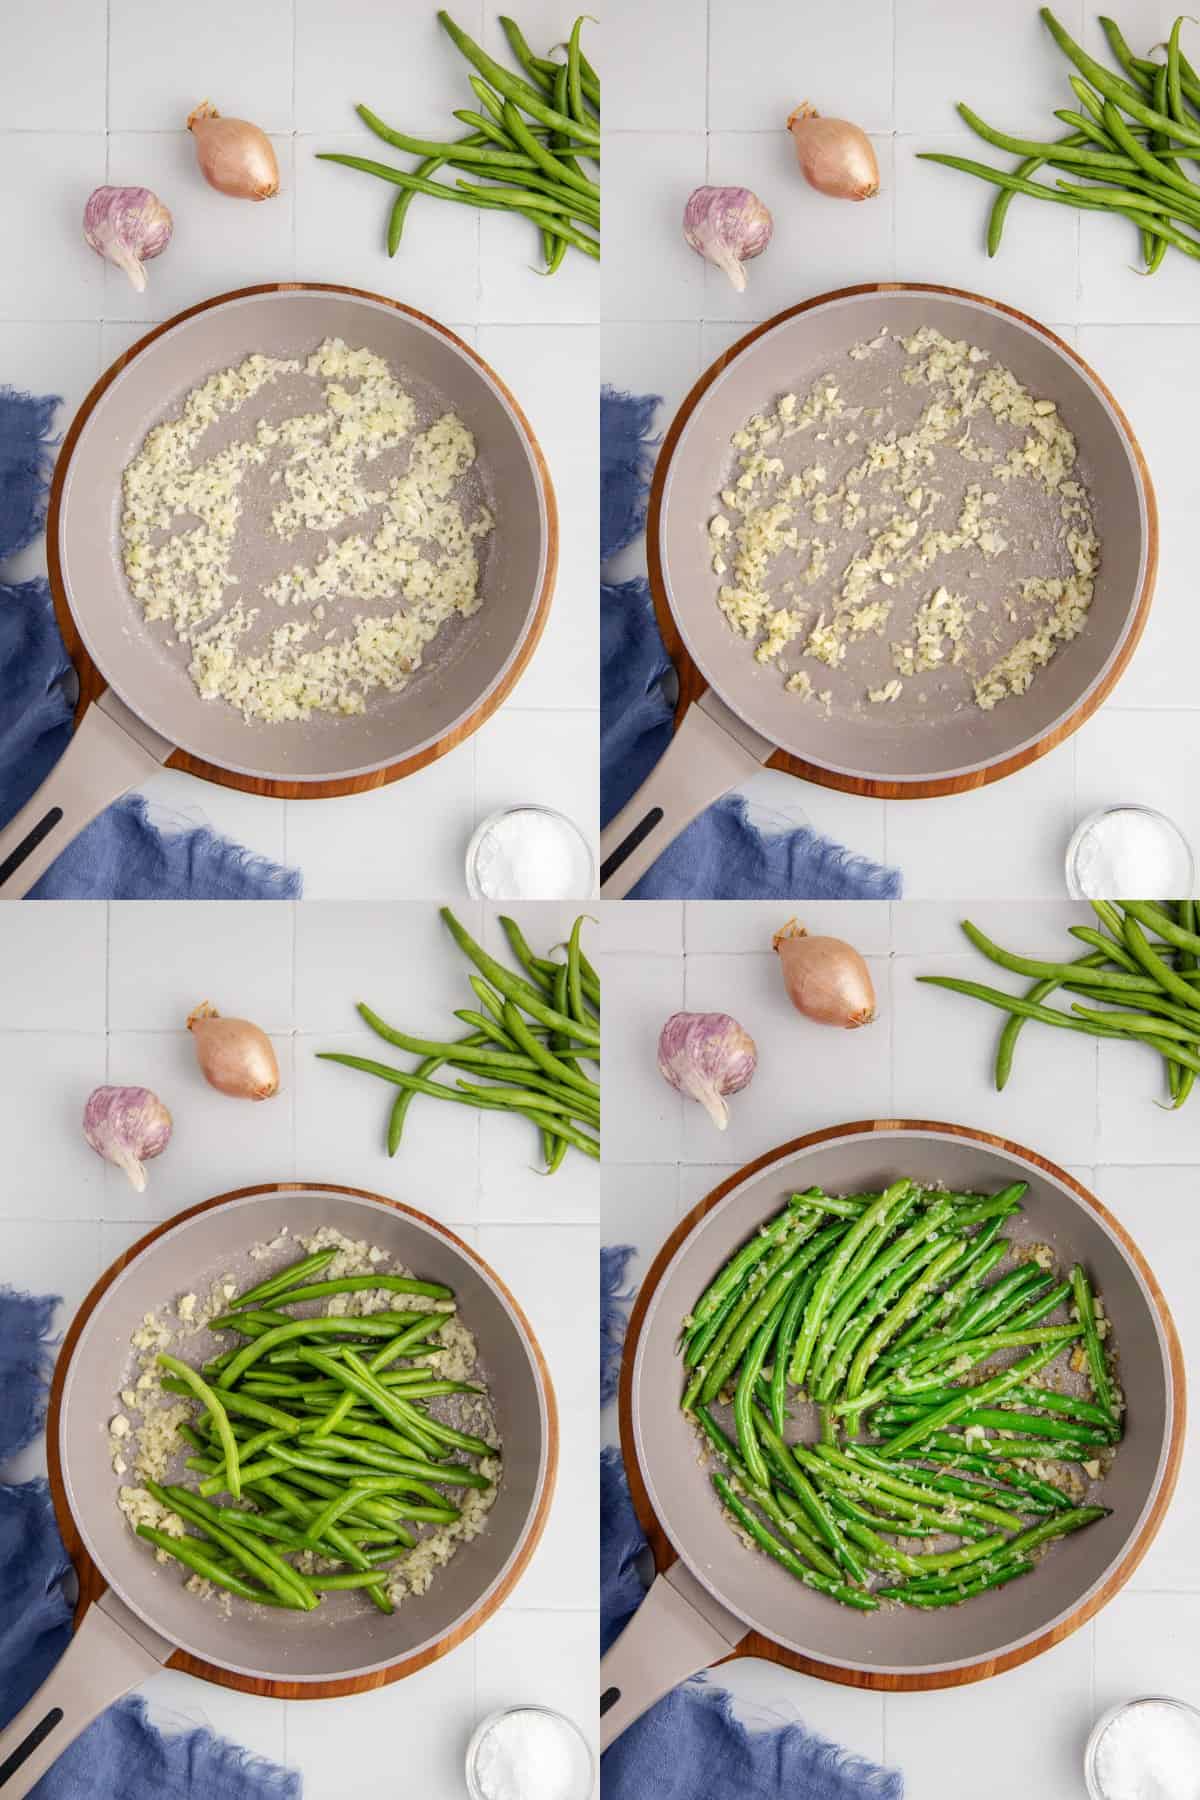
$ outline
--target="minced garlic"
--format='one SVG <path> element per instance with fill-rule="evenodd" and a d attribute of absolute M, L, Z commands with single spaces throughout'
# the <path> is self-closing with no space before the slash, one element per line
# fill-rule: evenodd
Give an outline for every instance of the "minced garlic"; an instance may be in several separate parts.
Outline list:
<path fill-rule="evenodd" d="M 255 355 L 210 377 L 188 395 L 177 416 L 152 429 L 124 473 L 121 533 L 126 578 L 149 623 L 164 625 L 170 642 L 190 647 L 189 672 L 202 698 L 225 700 L 249 719 L 275 723 L 305 720 L 314 713 L 361 714 L 370 692 L 400 690 L 419 668 L 425 648 L 451 618 L 472 616 L 481 606 L 479 548 L 494 528 L 492 515 L 482 502 L 469 509 L 464 485 L 476 465 L 475 439 L 457 415 L 446 412 L 418 433 L 416 404 L 377 354 L 329 338 L 304 361 Z M 271 533 L 285 543 L 315 531 L 325 540 L 316 558 L 296 563 L 256 592 L 243 590 L 231 567 L 243 514 L 245 478 L 257 468 L 269 468 L 268 484 L 281 490 L 270 512 Z M 265 419 L 205 457 L 200 448 L 209 427 L 239 412 L 262 391 L 288 377 L 309 379 L 320 404 L 272 423 Z M 406 447 L 409 453 L 403 472 L 384 479 L 371 467 L 381 455 Z M 302 615 L 267 629 L 271 608 L 303 609 Z M 370 516 L 371 526 L 338 539 L 330 535 L 338 526 Z"/>
<path fill-rule="evenodd" d="M 756 660 L 780 669 L 787 689 L 806 700 L 813 692 L 800 663 L 809 658 L 853 681 L 856 643 L 891 629 L 896 677 L 936 672 L 935 689 L 988 710 L 1010 695 L 1024 693 L 1056 651 L 1084 628 L 1101 555 L 1086 489 L 1078 477 L 1076 444 L 1052 401 L 1036 396 L 979 348 L 925 327 L 900 340 L 881 333 L 846 352 L 851 364 L 873 358 L 898 372 L 902 386 L 926 391 L 915 422 L 900 426 L 886 385 L 879 407 L 851 406 L 836 369 L 820 376 L 806 395 L 786 393 L 732 435 L 735 464 L 708 526 L 710 563 L 720 582 L 716 600 L 731 629 L 751 642 Z M 1034 535 L 1004 516 L 1006 496 L 1018 481 L 1038 491 Z M 847 420 L 861 420 L 871 427 L 850 465 L 836 469 L 829 446 L 855 444 L 858 431 L 836 434 Z M 893 701 L 903 694 L 903 680 L 886 679 L 867 689 L 870 702 Z M 799 585 L 820 589 L 810 623 L 789 599 Z M 930 572 L 951 557 L 958 560 L 945 581 L 930 580 Z M 796 451 L 806 443 L 822 446 L 812 461 L 796 463 Z M 960 586 L 984 576 L 987 586 L 968 601 Z M 811 535 L 811 525 L 829 528 L 824 538 Z"/>

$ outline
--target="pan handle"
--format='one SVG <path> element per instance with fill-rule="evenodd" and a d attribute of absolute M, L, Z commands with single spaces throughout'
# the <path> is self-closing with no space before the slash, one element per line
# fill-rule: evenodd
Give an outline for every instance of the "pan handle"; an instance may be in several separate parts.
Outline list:
<path fill-rule="evenodd" d="M 64 1655 L 38 1691 L 0 1734 L 0 1793 L 4 1800 L 24 1800 L 47 1770 L 92 1721 L 113 1703 L 163 1666 L 176 1647 L 148 1626 L 109 1590 L 90 1606 Z"/>
<path fill-rule="evenodd" d="M 657 1701 L 685 1679 L 727 1656 L 747 1634 L 748 1625 L 711 1596 L 681 1560 L 655 1579 L 640 1607 L 601 1662 L 601 1752 Z"/>
<path fill-rule="evenodd" d="M 175 747 L 141 722 L 109 688 L 86 711 L 66 751 L 37 792 L 0 833 L 0 901 L 23 898 L 60 854 L 105 808 L 160 768 Z"/>
<path fill-rule="evenodd" d="M 673 840 L 712 803 L 736 787 L 766 762 L 776 746 L 744 723 L 709 689 L 688 709 L 669 747 L 639 790 L 606 827 L 601 836 L 601 894 L 607 899 L 623 899 Z"/>

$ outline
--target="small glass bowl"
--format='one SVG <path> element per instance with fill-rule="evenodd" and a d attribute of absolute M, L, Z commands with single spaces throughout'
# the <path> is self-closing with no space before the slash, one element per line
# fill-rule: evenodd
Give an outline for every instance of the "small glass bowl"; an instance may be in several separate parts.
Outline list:
<path fill-rule="evenodd" d="M 1112 1800 L 1100 1783 L 1096 1771 L 1096 1761 L 1101 1741 L 1108 1729 L 1119 1716 L 1138 1707 L 1151 1704 L 1171 1707 L 1190 1716 L 1200 1730 L 1200 1710 L 1183 1701 L 1160 1695 L 1143 1695 L 1110 1708 L 1097 1720 L 1088 1739 L 1084 1755 L 1084 1778 L 1090 1800 Z"/>
<path fill-rule="evenodd" d="M 595 862 L 589 842 L 574 821 L 556 809 L 537 803 L 524 803 L 498 809 L 482 821 L 473 834 L 467 848 L 465 863 L 466 887 L 472 899 L 497 898 L 486 894 L 479 880 L 477 869 L 479 850 L 486 835 L 504 817 L 519 813 L 538 813 L 557 821 L 573 839 L 579 861 L 580 891 L 564 894 L 530 895 L 529 899 L 591 899 L 595 888 Z"/>
<path fill-rule="evenodd" d="M 570 1800 L 589 1800 L 595 1789 L 596 1775 L 595 1757 L 588 1741 L 576 1723 L 566 1715 L 550 1707 L 530 1703 L 502 1708 L 485 1717 L 475 1729 L 466 1752 L 465 1770 L 467 1789 L 472 1800 L 486 1800 L 479 1782 L 476 1766 L 479 1752 L 486 1735 L 502 1718 L 521 1713 L 537 1713 L 553 1719 L 565 1728 L 574 1745 L 577 1783 Z"/>
<path fill-rule="evenodd" d="M 1150 807 L 1135 803 L 1125 803 L 1098 809 L 1082 821 L 1073 834 L 1068 845 L 1065 862 L 1066 885 L 1069 896 L 1075 900 L 1094 898 L 1120 899 L 1124 898 L 1175 899 L 1192 897 L 1195 889 L 1195 861 L 1190 843 L 1179 826 L 1166 815 Z M 1078 857 L 1083 841 L 1100 819 L 1111 813 L 1139 813 L 1158 822 L 1166 835 L 1174 838 L 1181 853 L 1181 862 L 1187 869 L 1186 883 L 1179 892 L 1168 895 L 1124 895 L 1089 896 L 1080 882 L 1077 872 Z"/>

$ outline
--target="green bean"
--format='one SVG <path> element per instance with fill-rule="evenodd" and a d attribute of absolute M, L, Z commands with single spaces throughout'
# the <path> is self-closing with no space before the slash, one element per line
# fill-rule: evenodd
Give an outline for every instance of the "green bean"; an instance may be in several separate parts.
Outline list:
<path fill-rule="evenodd" d="M 775 1338 L 789 1303 L 789 1295 L 785 1293 L 756 1333 L 742 1361 L 734 1401 L 734 1416 L 737 1439 L 743 1460 L 753 1480 L 761 1486 L 770 1486 L 769 1475 L 754 1427 L 752 1405 L 755 1389 L 768 1349 Z"/>
<path fill-rule="evenodd" d="M 799 1228 L 801 1224 L 796 1203 L 796 1196 L 726 1263 L 706 1288 L 690 1314 L 691 1328 L 699 1327 L 711 1316 L 760 1259 L 781 1239 Z"/>
<path fill-rule="evenodd" d="M 993 258 L 998 252 L 1007 215 L 1017 190 L 1013 188 L 1006 188 L 998 193 L 990 211 L 986 237 L 988 256 Z M 1018 178 L 1027 179 L 1038 171 L 1048 159 L 1043 155 L 1028 157 L 1019 165 L 1015 173 Z M 1078 147 L 1084 141 L 1080 134 L 1075 133 L 1060 141 L 1067 147 Z"/>
<path fill-rule="evenodd" d="M 977 1243 L 967 1256 L 962 1271 L 953 1282 L 920 1311 L 909 1326 L 894 1339 L 889 1347 L 878 1359 L 881 1366 L 891 1366 L 904 1360 L 909 1349 L 932 1335 L 938 1319 L 953 1315 L 991 1270 L 1008 1252 L 1007 1241 Z M 992 1229 L 993 1233 L 999 1230 L 1002 1220 L 996 1220 Z"/>
<path fill-rule="evenodd" d="M 194 1538 L 177 1538 L 142 1523 L 136 1527 L 137 1534 L 160 1550 L 179 1561 L 206 1580 L 240 1597 L 259 1604 L 288 1607 L 297 1610 L 306 1610 L 298 1600 L 284 1600 L 274 1594 L 255 1587 L 199 1548 Z"/>
<path fill-rule="evenodd" d="M 493 59 L 454 23 L 447 11 L 441 10 L 437 16 L 451 39 L 468 59 L 502 96 L 552 130 L 564 133 L 599 148 L 599 133 L 594 127 L 562 114 L 547 104 L 542 94 L 532 86 L 516 77 Z"/>
<path fill-rule="evenodd" d="M 754 1423 L 768 1461 L 798 1504 L 806 1521 L 832 1553 L 837 1563 L 860 1585 L 866 1585 L 866 1569 L 848 1543 L 844 1532 L 813 1483 L 800 1465 L 803 1453 L 802 1446 L 789 1447 L 775 1431 L 765 1416 L 756 1410 Z"/>
<path fill-rule="evenodd" d="M 1060 1346 L 1057 1340 L 1048 1342 L 1001 1373 L 975 1387 L 964 1390 L 954 1399 L 943 1404 L 910 1425 L 880 1446 L 880 1454 L 889 1460 L 968 1413 L 977 1410 L 982 1403 L 997 1399 L 1014 1386 L 1019 1385 L 1053 1359 L 1058 1353 Z"/>
<path fill-rule="evenodd" d="M 1085 146 L 1074 148 L 1059 142 L 1030 140 L 1016 137 L 991 127 L 965 103 L 959 102 L 956 110 L 977 136 L 995 147 L 1023 157 L 1043 155 L 1049 160 L 1075 165 L 1081 169 L 1102 170 L 1112 167 L 1123 168 L 1130 166 L 1130 158 L 1123 152 L 1107 152 Z"/>
<path fill-rule="evenodd" d="M 529 983 L 517 977 L 493 958 L 466 932 L 449 907 L 442 907 L 439 912 L 458 945 L 481 972 L 505 998 L 550 1030 L 562 1032 L 583 1043 L 600 1048 L 599 1030 L 591 1023 L 573 1019 L 548 1006 L 542 994 Z"/>
<path fill-rule="evenodd" d="M 1055 1510 L 1070 1510 L 1071 1502 L 1058 1488 L 1031 1475 L 1013 1465 L 968 1453 L 947 1453 L 930 1448 L 922 1451 L 923 1461 L 938 1465 L 963 1469 L 984 1475 L 988 1480 L 1001 1479 L 1008 1486 L 1026 1494 Z"/>
<path fill-rule="evenodd" d="M 839 1340 L 843 1336 L 856 1342 L 861 1335 L 854 1332 L 855 1314 L 863 1319 L 864 1330 L 873 1310 L 862 1306 L 866 1297 L 914 1251 L 921 1251 L 954 1211 L 953 1202 L 944 1201 L 928 1209 L 921 1218 L 880 1254 L 867 1263 L 853 1279 L 848 1269 L 848 1284 L 841 1298 L 828 1317 L 812 1362 L 811 1383 L 815 1397 L 820 1400 L 828 1398 L 852 1353 L 853 1342 L 839 1350 Z M 896 1221 L 888 1219 L 886 1229 L 890 1231 Z M 916 1195 L 909 1195 L 910 1205 Z"/>
<path fill-rule="evenodd" d="M 270 1299 L 298 1284 L 328 1265 L 337 1253 L 334 1249 L 329 1249 L 312 1254 L 278 1272 L 238 1297 L 237 1304 L 240 1308 L 253 1306 Z"/>
<path fill-rule="evenodd" d="M 1164 132 L 1176 140 L 1200 147 L 1200 130 L 1157 111 L 1147 104 L 1142 92 L 1134 86 L 1115 77 L 1102 65 L 1089 56 L 1065 31 L 1048 7 L 1041 7 L 1040 14 L 1058 45 L 1092 85 L 1104 98 L 1151 130 Z"/>
<path fill-rule="evenodd" d="M 839 1471 L 869 1491 L 873 1489 L 929 1509 L 942 1509 L 947 1502 L 929 1484 L 903 1478 L 880 1456 L 853 1445 L 844 1452 L 819 1445 L 813 1453 L 832 1470 Z M 964 1499 L 960 1510 L 972 1518 L 1018 1530 L 1023 1523 L 1019 1515 L 984 1502 Z"/>
<path fill-rule="evenodd" d="M 540 971 L 537 958 L 516 920 L 509 916 L 500 915 L 498 921 L 506 936 L 515 958 L 526 971 L 537 988 L 546 998 L 550 997 L 553 981 Z"/>
<path fill-rule="evenodd" d="M 789 1374 L 791 1384 L 800 1388 L 804 1383 L 822 1320 L 831 1302 L 839 1280 L 855 1251 L 868 1235 L 878 1220 L 888 1212 L 902 1192 L 907 1192 L 910 1183 L 895 1183 L 882 1193 L 877 1201 L 867 1208 L 842 1239 L 814 1288 L 795 1344 Z"/>
<path fill-rule="evenodd" d="M 933 1237 L 905 1259 L 878 1288 L 869 1307 L 864 1307 L 843 1334 L 817 1398 L 824 1401 L 832 1399 L 842 1381 L 851 1379 L 859 1356 L 866 1353 L 874 1361 L 883 1345 L 887 1343 L 925 1296 L 931 1283 L 927 1279 L 933 1264 L 946 1274 L 966 1253 L 962 1240 L 947 1242 L 945 1235 Z M 903 1297 L 904 1311 L 899 1316 L 893 1306 Z"/>
<path fill-rule="evenodd" d="M 1200 189 L 1186 177 L 1178 173 L 1174 166 L 1162 160 L 1136 138 L 1130 131 L 1114 105 L 1106 103 L 1104 114 L 1106 127 L 1120 150 L 1129 160 L 1164 187 L 1173 189 L 1193 200 L 1200 199 Z M 1194 142 L 1200 147 L 1200 134 L 1194 134 Z"/>
<path fill-rule="evenodd" d="M 1147 940 L 1135 914 L 1126 913 L 1123 931 L 1125 944 L 1136 962 L 1151 976 L 1158 987 L 1176 1002 L 1196 1012 L 1198 1028 L 1200 1025 L 1200 996 L 1166 961 L 1157 955 Z"/>
<path fill-rule="evenodd" d="M 407 1088 L 397 1095 L 390 1114 L 386 1141 L 388 1156 L 394 1156 L 399 1148 L 407 1114 L 416 1090 Z M 416 1075 L 423 1078 L 431 1076 L 450 1059 L 450 1052 L 444 1052 L 424 1058 L 415 1071 Z M 461 1041 L 465 1047 L 477 1047 L 485 1041 L 483 1035 L 477 1032 Z"/>
<path fill-rule="evenodd" d="M 1130 900 L 1121 903 L 1124 913 L 1155 933 L 1174 948 L 1193 953 L 1200 952 L 1200 937 L 1195 930 L 1184 928 L 1159 906 L 1153 903 Z"/>
<path fill-rule="evenodd" d="M 821 1572 L 835 1580 L 841 1580 L 839 1566 L 821 1545 L 788 1512 L 773 1488 L 755 1483 L 737 1453 L 736 1447 L 719 1426 L 708 1408 L 702 1408 L 695 1416 L 713 1448 L 761 1511 L 784 1531 L 792 1548 Z M 807 1525 L 807 1515 L 802 1515 Z"/>
<path fill-rule="evenodd" d="M 1104 1350 L 1099 1335 L 1093 1293 L 1086 1273 L 1080 1264 L 1075 1264 L 1070 1272 L 1076 1312 L 1083 1330 L 1084 1344 L 1093 1391 L 1097 1403 L 1104 1411 L 1114 1426 L 1119 1422 Z"/>
<path fill-rule="evenodd" d="M 580 16 L 574 22 L 568 43 L 567 62 L 567 87 L 570 113 L 579 124 L 590 124 L 584 104 L 581 80 L 580 52 L 580 37 L 584 16 Z M 1178 24 L 1174 33 L 1177 47 Z"/>
<path fill-rule="evenodd" d="M 980 1574 L 972 1580 L 922 1588 L 910 1582 L 897 1587 L 878 1589 L 878 1597 L 925 1609 L 939 1608 L 958 1604 L 983 1592 L 996 1588 L 1032 1571 L 1037 1566 L 1033 1560 L 1017 1560 L 998 1569 Z"/>
<path fill-rule="evenodd" d="M 394 257 L 400 244 L 409 209 L 415 196 L 415 190 L 407 189 L 396 196 L 390 213 L 386 236 L 386 246 L 389 257 Z M 450 161 L 453 150 L 461 147 L 480 148 L 487 140 L 479 133 L 472 133 L 453 146 L 447 146 L 442 153 L 424 158 L 414 172 L 417 176 L 425 178 L 433 175 Z"/>
<path fill-rule="evenodd" d="M 782 1564 L 797 1580 L 859 1610 L 874 1611 L 878 1604 L 870 1595 L 829 1578 L 807 1567 L 793 1551 L 773 1535 L 740 1501 L 728 1481 L 718 1472 L 714 1472 L 711 1479 L 722 1503 L 760 1547 Z"/>
<path fill-rule="evenodd" d="M 1138 976 L 1138 965 L 1120 943 L 1114 942 L 1100 932 L 1088 926 L 1073 925 L 1068 927 L 1068 932 L 1102 953 L 1103 959 L 1114 964 L 1125 972 Z"/>
<path fill-rule="evenodd" d="M 846 1394 L 852 1398 L 861 1393 L 867 1372 L 880 1352 L 911 1315 L 921 1300 L 945 1273 L 950 1269 L 961 1253 L 961 1245 L 956 1242 L 949 1245 L 922 1271 L 885 1316 L 870 1332 L 860 1345 L 851 1364 L 846 1381 Z"/>
<path fill-rule="evenodd" d="M 700 1399 L 706 1404 L 714 1399 L 765 1319 L 801 1273 L 826 1252 L 842 1235 L 842 1227 L 830 1226 L 808 1238 L 789 1243 L 786 1239 L 765 1266 L 761 1283 L 748 1291 L 740 1308 L 733 1310 L 722 1331 L 714 1341 L 707 1362 L 700 1367 L 702 1380 L 698 1390 Z"/>
<path fill-rule="evenodd" d="M 503 169 L 528 166 L 529 160 L 524 151 L 498 149 L 488 142 L 476 147 L 462 140 L 443 142 L 426 140 L 393 130 L 366 106 L 359 104 L 355 109 L 361 119 L 376 136 L 394 147 L 426 158 L 442 156 L 471 164 L 481 169 Z"/>
<path fill-rule="evenodd" d="M 241 1498 L 241 1488 L 237 1442 L 221 1400 L 199 1374 L 187 1364 L 166 1353 L 160 1353 L 157 1359 L 159 1366 L 166 1368 L 179 1380 L 185 1383 L 208 1412 L 218 1437 L 225 1461 L 226 1475 L 229 1490 L 234 1499 Z"/>
<path fill-rule="evenodd" d="M 551 93 L 552 81 L 546 74 L 547 66 L 554 67 L 545 59 L 536 57 L 521 32 L 519 27 L 512 18 L 501 15 L 499 20 L 515 59 L 542 91 L 547 94 Z"/>
<path fill-rule="evenodd" d="M 773 1364 L 770 1388 L 770 1410 L 774 1429 L 782 1437 L 785 1425 L 787 1382 L 792 1351 L 807 1301 L 817 1277 L 817 1271 L 811 1269 L 795 1285 L 780 1319 L 773 1351 Z"/>
<path fill-rule="evenodd" d="M 1144 72 L 1145 67 L 1153 68 L 1154 64 L 1147 64 L 1145 60 L 1136 58 L 1115 21 L 1105 16 L 1100 16 L 1099 23 L 1105 34 L 1115 59 L 1131 78 L 1135 86 L 1145 94 L 1149 94 L 1151 85 Z"/>
<path fill-rule="evenodd" d="M 1070 195 L 970 159 L 946 153 L 932 153 L 920 152 L 917 159 L 927 161 L 975 176 L 1000 188 L 1081 210 L 1105 211 L 1120 210 L 1113 207 L 1111 202 L 1085 200 L 1080 193 Z M 1121 167 L 1126 166 L 1122 158 Z"/>

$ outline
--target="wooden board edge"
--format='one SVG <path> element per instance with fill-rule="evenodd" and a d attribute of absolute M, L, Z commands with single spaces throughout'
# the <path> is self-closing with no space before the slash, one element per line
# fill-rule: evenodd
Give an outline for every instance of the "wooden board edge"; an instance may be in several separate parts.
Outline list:
<path fill-rule="evenodd" d="M 649 586 L 660 632 L 679 681 L 673 728 L 678 730 L 688 709 L 709 687 L 686 649 L 667 600 L 660 529 L 662 503 L 670 460 L 686 424 L 713 382 L 753 341 L 787 320 L 830 302 L 872 293 L 915 292 L 968 300 L 1012 318 L 1047 340 L 1079 368 L 1104 397 L 1119 422 L 1137 468 L 1146 504 L 1147 559 L 1137 599 L 1119 650 L 1104 675 L 1072 711 L 1018 752 L 967 773 L 939 780 L 900 782 L 851 776 L 776 748 L 765 764 L 827 788 L 862 797 L 896 800 L 948 797 L 977 790 L 1029 766 L 1063 743 L 1102 707 L 1124 673 L 1145 630 L 1156 581 L 1160 540 L 1157 500 L 1143 450 L 1126 414 L 1099 375 L 1071 345 L 1040 321 L 1010 305 L 973 292 L 940 284 L 896 281 L 859 284 L 822 293 L 779 312 L 746 332 L 715 359 L 688 391 L 663 439 L 656 461 L 647 508 L 646 533 Z"/>
<path fill-rule="evenodd" d="M 1170 1369 L 1173 1411 L 1166 1459 L 1155 1502 L 1122 1559 L 1096 1591 L 1055 1626 L 1010 1651 L 954 1669 L 909 1676 L 853 1670 L 795 1653 L 752 1630 L 722 1662 L 752 1655 L 840 1685 L 884 1692 L 919 1692 L 968 1685 L 1022 1665 L 1073 1634 L 1117 1594 L 1143 1560 L 1165 1516 L 1177 1482 L 1183 1454 L 1187 1411 L 1185 1366 L 1179 1337 L 1168 1303 L 1144 1257 L 1123 1226 L 1087 1188 L 1051 1160 L 1003 1136 L 980 1129 L 938 1121 L 902 1119 L 859 1120 L 810 1132 L 762 1154 L 715 1186 L 671 1229 L 643 1278 L 630 1315 L 622 1357 L 618 1395 L 620 1446 L 634 1508 L 660 1573 L 677 1561 L 677 1553 L 655 1515 L 637 1460 L 632 1423 L 633 1365 L 646 1311 L 670 1261 L 695 1226 L 737 1186 L 797 1151 L 866 1132 L 934 1131 L 987 1145 L 1021 1157 L 1069 1188 L 1113 1232 L 1143 1278 L 1163 1329 Z"/>
<path fill-rule="evenodd" d="M 262 294 L 294 291 L 335 293 L 376 302 L 403 313 L 447 339 L 494 384 L 514 414 L 532 455 L 546 512 L 546 555 L 536 603 L 511 663 L 493 690 L 454 728 L 416 754 L 364 775 L 317 782 L 267 780 L 223 768 L 176 748 L 165 765 L 228 788 L 264 797 L 305 800 L 341 797 L 379 789 L 429 766 L 470 738 L 503 705 L 523 675 L 545 630 L 554 592 L 560 548 L 560 530 L 556 494 L 545 456 L 529 419 L 506 383 L 474 348 L 450 328 L 420 310 L 388 296 L 341 284 L 293 281 L 261 284 L 227 291 L 186 309 L 150 329 L 119 355 L 90 388 L 61 442 L 52 478 L 46 518 L 46 548 L 49 582 L 56 619 L 68 654 L 77 673 L 79 690 L 74 719 L 76 730 L 87 707 L 105 691 L 107 683 L 85 649 L 67 600 L 59 550 L 59 521 L 67 473 L 75 445 L 94 408 L 118 374 L 154 340 L 183 321 L 225 303 Z"/>
<path fill-rule="evenodd" d="M 45 1429 L 49 1487 L 61 1537 L 77 1573 L 79 1592 L 73 1623 L 77 1631 L 88 1606 L 106 1590 L 106 1581 L 86 1551 L 67 1502 L 59 1448 L 59 1422 L 66 1371 L 81 1332 L 98 1303 L 124 1268 L 168 1230 L 198 1215 L 239 1200 L 264 1194 L 306 1191 L 313 1188 L 374 1202 L 406 1215 L 435 1232 L 483 1272 L 504 1297 L 528 1339 L 546 1402 L 546 1469 L 541 1491 L 519 1551 L 500 1581 L 480 1604 L 449 1633 L 418 1653 L 367 1674 L 338 1681 L 293 1683 L 258 1679 L 222 1668 L 177 1649 L 165 1665 L 244 1693 L 293 1700 L 312 1700 L 345 1696 L 377 1689 L 428 1667 L 472 1636 L 506 1601 L 525 1570 L 543 1534 L 553 1499 L 558 1467 L 560 1432 L 556 1394 L 544 1354 L 523 1307 L 483 1257 L 453 1230 L 417 1208 L 369 1190 L 339 1184 L 296 1180 L 250 1185 L 198 1203 L 157 1224 L 115 1258 L 90 1289 L 69 1325 L 57 1354 L 48 1400 Z"/>

